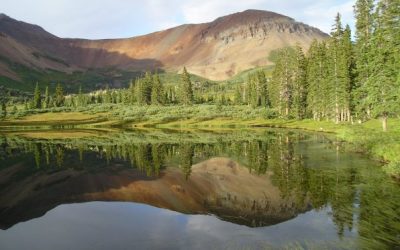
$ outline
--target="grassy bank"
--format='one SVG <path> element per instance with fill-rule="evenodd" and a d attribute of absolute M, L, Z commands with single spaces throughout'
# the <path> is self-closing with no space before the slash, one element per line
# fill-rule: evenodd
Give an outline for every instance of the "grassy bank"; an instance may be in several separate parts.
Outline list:
<path fill-rule="evenodd" d="M 362 124 L 335 124 L 330 121 L 325 121 L 301 120 L 303 121 L 275 119 L 273 110 L 267 110 L 263 108 L 253 108 L 244 105 L 234 106 L 201 105 L 187 106 L 132 106 L 112 104 L 102 105 L 91 105 L 72 111 L 65 109 L 59 109 L 54 112 L 44 110 L 27 112 L 25 116 L 0 122 L 0 129 L 9 129 L 44 126 L 51 127 L 71 126 L 80 127 L 123 127 L 127 128 L 142 127 L 168 128 L 189 130 L 194 129 L 210 130 L 233 129 L 255 127 L 275 127 L 301 129 L 313 131 L 332 133 L 336 134 L 339 139 L 351 143 L 355 150 L 366 153 L 375 158 L 387 163 L 383 168 L 391 175 L 400 177 L 400 130 L 400 119 L 389 119 L 389 132 L 382 132 L 380 121 L 372 120 Z"/>

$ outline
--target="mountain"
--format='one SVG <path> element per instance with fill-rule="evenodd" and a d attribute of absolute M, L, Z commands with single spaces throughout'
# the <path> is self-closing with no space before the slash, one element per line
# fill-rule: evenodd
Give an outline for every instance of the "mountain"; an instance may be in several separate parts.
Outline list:
<path fill-rule="evenodd" d="M 70 168 L 61 170 L 38 173 L 33 175 L 19 174 L 29 172 L 29 166 L 18 163 L 0 171 L 0 229 L 7 229 L 18 223 L 40 217 L 57 206 L 63 204 L 96 201 L 117 201 L 136 202 L 188 214 L 215 214 L 218 218 L 234 223 L 254 227 L 271 225 L 286 221 L 310 209 L 308 197 L 303 201 L 299 201 L 292 195 L 283 197 L 279 188 L 273 185 L 271 178 L 272 172 L 265 175 L 256 175 L 252 173 L 245 167 L 227 158 L 212 158 L 192 166 L 190 178 L 186 179 L 185 174 L 177 167 L 168 167 L 160 172 L 159 177 L 148 177 L 138 169 L 132 168 L 125 168 L 116 164 L 111 168 L 101 168 L 94 171 Z"/>
<path fill-rule="evenodd" d="M 155 69 L 177 72 L 186 66 L 190 72 L 213 80 L 223 80 L 249 68 L 273 64 L 268 58 L 269 53 L 275 49 L 298 44 L 306 50 L 313 39 L 324 40 L 328 35 L 317 29 L 296 21 L 289 17 L 268 11 L 254 10 L 248 10 L 218 18 L 212 22 L 199 24 L 187 24 L 142 36 L 122 39 L 113 39 L 95 40 L 60 38 L 51 34 L 38 26 L 15 20 L 0 13 L 0 76 L 12 79 L 16 81 L 22 81 L 14 64 L 40 71 L 54 70 L 69 73 L 91 69 L 100 69 L 111 68 L 126 71 L 139 71 Z"/>

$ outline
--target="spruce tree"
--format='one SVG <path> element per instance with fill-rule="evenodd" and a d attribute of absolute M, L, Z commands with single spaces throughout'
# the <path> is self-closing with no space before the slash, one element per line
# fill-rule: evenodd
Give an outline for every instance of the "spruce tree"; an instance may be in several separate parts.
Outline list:
<path fill-rule="evenodd" d="M 82 90 L 82 86 L 79 87 L 77 104 L 78 107 L 82 107 L 82 106 L 86 105 L 84 93 L 83 95 Z"/>
<path fill-rule="evenodd" d="M 33 107 L 33 108 L 38 109 L 42 108 L 41 98 L 41 94 L 40 90 L 39 85 L 37 82 L 35 88 L 34 92 Z"/>
<path fill-rule="evenodd" d="M 291 48 L 284 48 L 277 51 L 277 58 L 275 68 L 272 75 L 271 93 L 272 99 L 271 99 L 274 104 L 273 106 L 277 107 L 279 114 L 283 117 L 289 118 L 292 106 L 293 96 L 294 77 L 295 71 L 295 59 L 294 50 Z"/>
<path fill-rule="evenodd" d="M 45 89 L 45 94 L 43 103 L 43 107 L 45 108 L 49 108 L 50 106 L 50 98 L 49 89 L 47 85 Z"/>
<path fill-rule="evenodd" d="M 5 119 L 7 115 L 7 111 L 6 102 L 3 100 L 1 103 L 0 115 L 0 119 L 4 120 Z"/>
<path fill-rule="evenodd" d="M 351 36 L 349 28 L 345 31 L 342 27 L 340 14 L 338 13 L 335 19 L 335 24 L 333 28 L 329 42 L 328 51 L 329 75 L 329 90 L 329 112 L 337 123 L 344 121 L 349 119 L 350 107 L 350 96 L 351 80 L 350 76 L 351 48 L 351 43 L 350 38 Z"/>
<path fill-rule="evenodd" d="M 372 69 L 371 40 L 373 32 L 374 16 L 373 18 L 374 0 L 357 0 L 354 8 L 354 12 L 356 20 L 356 27 L 355 36 L 356 40 L 355 47 L 355 70 L 356 76 L 353 94 L 353 101 L 358 118 L 366 117 L 370 119 L 371 113 L 371 108 L 367 102 L 368 95 L 366 86 L 365 86 L 371 75 Z"/>
<path fill-rule="evenodd" d="M 307 100 L 307 94 L 306 71 L 307 67 L 306 63 L 306 59 L 301 47 L 298 44 L 295 48 L 295 56 L 294 60 L 295 66 L 294 65 L 293 94 L 293 114 L 296 119 L 301 119 L 305 118 L 306 114 Z"/>
<path fill-rule="evenodd" d="M 238 105 L 242 104 L 242 98 L 241 93 L 240 86 L 237 86 L 235 90 L 234 99 L 236 105 Z"/>
<path fill-rule="evenodd" d="M 382 118 L 382 129 L 387 132 L 387 121 L 388 117 L 399 113 L 400 109 L 400 84 L 399 69 L 400 63 L 399 59 L 400 45 L 400 32 L 398 23 L 400 14 L 400 0 L 382 0 L 378 2 L 375 14 L 374 31 L 372 36 L 371 55 L 370 53 L 371 65 L 371 75 L 362 87 L 367 94 L 366 105 L 371 108 L 371 112 L 372 116 Z"/>
<path fill-rule="evenodd" d="M 308 52 L 307 65 L 307 82 L 308 86 L 307 91 L 307 110 L 312 116 L 314 120 L 320 120 L 326 118 L 327 112 L 327 108 L 329 100 L 329 94 L 330 90 L 328 82 L 327 50 L 326 43 L 314 40 L 311 45 Z"/>
<path fill-rule="evenodd" d="M 158 74 L 156 73 L 153 77 L 153 82 L 151 96 L 151 103 L 154 105 L 158 105 L 163 104 L 165 103 L 164 96 L 164 91 L 163 86 L 160 79 Z"/>
<path fill-rule="evenodd" d="M 262 107 L 266 107 L 269 106 L 270 102 L 269 101 L 268 84 L 267 79 L 263 70 L 260 70 L 258 73 L 259 92 L 260 100 L 260 104 Z"/>
<path fill-rule="evenodd" d="M 181 90 L 180 88 L 181 95 L 180 99 L 181 99 L 182 104 L 189 105 L 193 104 L 193 98 L 194 100 L 192 84 L 189 74 L 184 66 L 183 72 L 181 76 Z"/>
<path fill-rule="evenodd" d="M 60 83 L 58 84 L 57 85 L 55 91 L 54 99 L 54 103 L 56 107 L 60 107 L 64 105 L 65 98 L 64 95 L 63 88 Z"/>
<path fill-rule="evenodd" d="M 151 98 L 153 82 L 153 78 L 151 73 L 146 71 L 144 79 L 142 81 L 142 87 L 141 92 L 142 90 L 142 96 L 144 99 L 145 104 L 151 104 Z"/>
<path fill-rule="evenodd" d="M 146 97 L 144 81 L 142 79 L 138 78 L 137 80 L 136 78 L 135 86 L 136 100 L 139 105 L 145 105 L 146 103 Z"/>

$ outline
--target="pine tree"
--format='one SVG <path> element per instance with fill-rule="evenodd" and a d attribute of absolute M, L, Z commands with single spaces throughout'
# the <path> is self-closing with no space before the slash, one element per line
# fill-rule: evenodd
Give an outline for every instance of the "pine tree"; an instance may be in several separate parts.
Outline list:
<path fill-rule="evenodd" d="M 7 110 L 6 103 L 7 102 L 3 101 L 1 103 L 0 115 L 0 119 L 4 120 L 5 119 L 7 115 Z"/>
<path fill-rule="evenodd" d="M 45 108 L 49 108 L 50 106 L 50 99 L 49 90 L 48 86 L 46 86 L 44 99 L 43 103 L 43 107 Z"/>
<path fill-rule="evenodd" d="M 54 103 L 56 107 L 60 107 L 64 105 L 65 98 L 64 96 L 63 89 L 61 85 L 62 84 L 57 84 L 55 91 L 54 99 Z"/>
<path fill-rule="evenodd" d="M 145 86 L 143 80 L 138 78 L 137 80 L 136 78 L 135 86 L 136 100 L 139 105 L 145 105 L 146 103 L 146 93 Z"/>
<path fill-rule="evenodd" d="M 181 78 L 181 83 L 182 81 L 180 93 L 181 95 L 180 97 L 182 104 L 189 105 L 193 104 L 193 98 L 194 100 L 192 84 L 189 74 L 184 66 L 183 72 Z"/>
<path fill-rule="evenodd" d="M 398 23 L 400 14 L 400 0 L 382 0 L 378 2 L 375 15 L 374 31 L 372 37 L 371 54 L 369 57 L 371 60 L 371 74 L 365 85 L 361 86 L 367 95 L 366 101 L 366 105 L 371 108 L 371 114 L 375 117 L 380 117 L 382 120 L 383 131 L 387 131 L 387 120 L 389 116 L 399 113 L 400 107 L 400 78 L 399 74 L 400 32 Z"/>
<path fill-rule="evenodd" d="M 40 90 L 39 85 L 37 82 L 35 88 L 34 92 L 33 107 L 33 108 L 38 109 L 42 108 L 41 98 L 41 94 Z"/>
<path fill-rule="evenodd" d="M 335 19 L 335 24 L 331 33 L 331 38 L 329 41 L 328 52 L 329 74 L 329 104 L 329 114 L 332 114 L 336 123 L 349 119 L 350 105 L 350 92 L 351 84 L 350 73 L 351 49 L 351 43 L 350 38 L 351 36 L 349 28 L 345 31 L 342 27 L 340 14 L 338 13 Z M 348 39 L 345 43 L 344 41 Z"/>
<path fill-rule="evenodd" d="M 277 58 L 275 68 L 272 75 L 272 81 L 270 93 L 271 93 L 271 101 L 273 102 L 273 106 L 277 107 L 279 114 L 283 117 L 289 117 L 291 112 L 293 97 L 294 76 L 295 70 L 295 59 L 294 50 L 291 48 L 284 48 L 277 51 Z"/>
<path fill-rule="evenodd" d="M 242 98 L 241 93 L 240 86 L 237 86 L 235 90 L 234 99 L 236 105 L 238 105 L 242 104 Z"/>
<path fill-rule="evenodd" d="M 258 93 L 257 88 L 258 84 L 257 80 L 257 75 L 253 74 L 250 74 L 248 78 L 248 84 L 249 88 L 248 92 L 249 98 L 249 103 L 253 108 L 257 107 L 259 103 L 258 100 Z"/>
<path fill-rule="evenodd" d="M 137 96 L 136 88 L 137 90 L 135 82 L 132 79 L 131 82 L 129 86 L 129 88 L 126 94 L 126 99 L 127 103 L 133 104 L 137 101 L 136 94 Z"/>
<path fill-rule="evenodd" d="M 266 107 L 269 106 L 269 100 L 268 87 L 267 80 L 265 74 L 263 70 L 260 70 L 257 75 L 258 76 L 259 94 L 260 104 L 262 107 Z"/>
<path fill-rule="evenodd" d="M 77 102 L 77 106 L 81 107 L 85 105 L 86 105 L 84 93 L 83 95 L 82 90 L 82 86 L 79 87 Z"/>
<path fill-rule="evenodd" d="M 158 74 L 156 73 L 153 77 L 153 82 L 151 96 L 151 102 L 153 105 L 157 105 L 164 104 L 165 102 L 164 95 L 164 91 L 163 86 L 160 79 Z"/>
<path fill-rule="evenodd" d="M 301 119 L 305 118 L 306 114 L 307 100 L 307 94 L 306 71 L 307 67 L 306 63 L 306 59 L 301 47 L 298 44 L 295 48 L 295 59 L 293 86 L 293 114 L 296 119 Z"/>
<path fill-rule="evenodd" d="M 142 95 L 144 99 L 145 104 L 151 104 L 151 98 L 153 82 L 153 78 L 151 73 L 146 71 L 145 76 L 142 82 Z"/>
<path fill-rule="evenodd" d="M 371 40 L 373 32 L 373 27 L 374 19 L 373 21 L 374 0 L 357 0 L 354 9 L 356 21 L 356 30 L 355 35 L 356 39 L 355 48 L 355 66 L 356 64 L 355 73 L 356 71 L 355 89 L 353 93 L 353 98 L 356 111 L 359 118 L 366 115 L 369 119 L 371 107 L 367 104 L 367 92 L 365 86 L 372 73 L 371 54 Z"/>
<path fill-rule="evenodd" d="M 328 81 L 327 48 L 325 42 L 318 43 L 315 39 L 311 44 L 310 48 L 308 52 L 307 65 L 307 82 L 308 86 L 307 91 L 307 109 L 311 114 L 314 120 L 320 120 L 326 118 L 329 96 L 330 91 Z"/>

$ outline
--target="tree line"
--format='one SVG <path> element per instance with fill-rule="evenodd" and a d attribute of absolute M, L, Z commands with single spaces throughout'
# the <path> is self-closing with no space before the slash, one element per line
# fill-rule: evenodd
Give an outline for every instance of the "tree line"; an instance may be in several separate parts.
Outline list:
<path fill-rule="evenodd" d="M 278 110 L 280 116 L 300 119 L 307 118 L 332 120 L 336 122 L 351 122 L 355 119 L 361 121 L 373 118 L 382 118 L 383 131 L 387 131 L 387 119 L 391 116 L 398 116 L 400 109 L 399 97 L 400 89 L 400 0 L 383 0 L 379 1 L 369 0 L 358 0 L 354 6 L 356 21 L 355 43 L 351 39 L 351 31 L 348 25 L 343 28 L 340 14 L 336 15 L 330 38 L 324 41 L 313 41 L 306 56 L 299 47 L 280 49 L 272 78 L 271 104 Z"/>
<path fill-rule="evenodd" d="M 32 100 L 25 102 L 25 109 L 49 108 L 62 106 L 79 107 L 99 103 L 113 103 L 131 105 L 171 105 L 175 104 L 188 105 L 204 103 L 222 105 L 248 105 L 252 107 L 266 107 L 271 117 L 290 119 L 298 119 L 331 120 L 337 123 L 363 121 L 374 118 L 381 118 L 383 130 L 387 131 L 387 118 L 400 115 L 400 55 L 400 0 L 357 0 L 354 7 L 356 21 L 355 42 L 352 41 L 352 33 L 348 25 L 343 26 L 340 14 L 336 16 L 330 37 L 322 41 L 313 40 L 306 54 L 299 45 L 278 50 L 274 54 L 275 67 L 270 78 L 262 69 L 249 74 L 244 84 L 230 85 L 230 89 L 225 86 L 195 86 L 185 67 L 182 72 L 180 82 L 172 86 L 165 86 L 158 74 L 148 72 L 130 83 L 129 88 L 101 90 L 85 94 L 80 89 L 78 94 L 65 96 L 61 84 L 58 85 L 54 94 L 50 96 L 48 86 L 43 96 L 37 83 Z M 1 104 L 0 118 L 7 114 L 6 105 Z"/>

